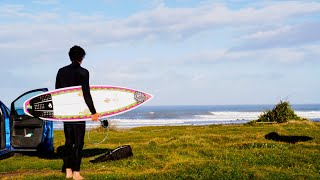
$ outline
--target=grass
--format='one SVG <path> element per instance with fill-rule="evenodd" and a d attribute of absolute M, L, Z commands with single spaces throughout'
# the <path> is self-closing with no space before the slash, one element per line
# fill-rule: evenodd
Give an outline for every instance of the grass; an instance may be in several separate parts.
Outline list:
<path fill-rule="evenodd" d="M 81 169 L 83 176 L 88 179 L 320 179 L 320 124 L 307 121 L 299 121 L 290 123 L 276 124 L 232 125 L 194 126 L 179 126 L 145 127 L 123 130 L 114 130 L 109 132 L 109 137 L 103 144 L 95 145 L 89 143 L 87 137 L 85 142 L 84 153 Z M 62 161 L 58 152 L 49 157 L 41 157 L 30 155 L 16 155 L 10 158 L 1 160 L 0 169 L 0 177 L 10 179 L 64 179 L 65 175 L 61 171 Z M 121 145 L 131 145 L 134 156 L 127 159 L 93 164 L 88 161 Z M 55 147 L 63 146 L 64 136 L 63 131 L 55 131 Z M 268 139 L 264 136 L 274 131 L 282 138 L 274 139 Z M 308 137 L 307 140 L 300 137 Z"/>

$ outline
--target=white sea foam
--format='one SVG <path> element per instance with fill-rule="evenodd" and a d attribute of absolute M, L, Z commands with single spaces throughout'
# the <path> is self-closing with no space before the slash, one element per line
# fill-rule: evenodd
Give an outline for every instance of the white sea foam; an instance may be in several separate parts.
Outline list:
<path fill-rule="evenodd" d="M 311 119 L 316 119 L 320 118 L 320 111 L 295 111 L 296 114 L 301 117 Z"/>
<path fill-rule="evenodd" d="M 92 122 L 87 122 L 86 127 L 88 129 L 98 127 L 100 126 L 100 122 L 96 122 L 90 123 Z M 57 122 L 56 120 L 53 124 L 53 128 L 57 130 L 60 130 L 64 128 L 62 127 L 64 127 L 62 122 Z"/>
<path fill-rule="evenodd" d="M 226 111 L 223 111 L 219 112 L 210 112 L 210 115 L 194 115 L 197 117 L 203 119 L 213 120 L 218 121 L 235 120 L 251 120 L 258 119 L 259 115 L 263 113 L 261 112 L 242 112 L 230 111 L 224 112 Z"/>
<path fill-rule="evenodd" d="M 204 115 L 196 115 L 191 118 L 175 118 L 167 119 L 169 118 L 163 119 L 129 119 L 131 118 L 123 119 L 119 119 L 115 118 L 109 119 L 109 123 L 117 127 L 122 128 L 128 128 L 144 126 L 155 126 L 192 125 L 197 125 L 220 124 L 242 123 L 256 119 L 264 112 L 248 112 L 226 111 L 220 111 L 218 112 L 210 112 L 210 114 Z M 296 114 L 301 117 L 311 119 L 320 119 L 320 111 L 296 111 Z M 63 129 L 63 123 L 55 122 L 54 125 L 54 129 Z M 100 125 L 100 123 L 95 123 L 87 122 L 87 128 L 96 127 Z"/>
<path fill-rule="evenodd" d="M 254 120 L 260 118 L 258 117 L 264 113 L 262 112 L 235 112 L 237 111 L 232 112 L 228 111 L 229 112 L 209 112 L 212 114 L 208 115 L 197 115 L 195 116 L 204 119 L 221 121 L 228 120 Z M 314 119 L 320 118 L 320 111 L 296 111 L 295 113 L 299 116 L 303 118 Z"/>
<path fill-rule="evenodd" d="M 217 120 L 203 119 L 197 118 L 199 119 L 114 119 L 110 120 L 111 123 L 117 126 L 122 127 L 129 127 L 148 126 L 161 126 L 180 125 L 199 125 L 218 124 L 223 124 L 238 123 L 238 120 Z"/>

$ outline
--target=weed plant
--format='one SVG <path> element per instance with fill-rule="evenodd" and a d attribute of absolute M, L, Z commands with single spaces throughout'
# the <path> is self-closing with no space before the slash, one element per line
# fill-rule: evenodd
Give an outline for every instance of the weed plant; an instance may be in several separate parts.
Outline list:
<path fill-rule="evenodd" d="M 303 119 L 296 115 L 293 109 L 288 101 L 280 101 L 272 110 L 268 110 L 266 111 L 261 115 L 260 115 L 258 120 L 256 121 L 259 122 L 271 122 L 284 123 L 289 121 L 290 120 L 299 120 Z"/>

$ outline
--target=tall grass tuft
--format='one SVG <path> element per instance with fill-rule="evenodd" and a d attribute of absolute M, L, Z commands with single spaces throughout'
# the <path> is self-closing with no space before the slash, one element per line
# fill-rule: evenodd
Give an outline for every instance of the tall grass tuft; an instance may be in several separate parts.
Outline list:
<path fill-rule="evenodd" d="M 296 115 L 289 102 L 287 101 L 280 101 L 272 110 L 268 110 L 261 115 L 260 115 L 258 120 L 256 121 L 259 122 L 271 122 L 284 123 L 289 121 L 290 120 L 301 120 L 301 118 L 300 117 Z"/>

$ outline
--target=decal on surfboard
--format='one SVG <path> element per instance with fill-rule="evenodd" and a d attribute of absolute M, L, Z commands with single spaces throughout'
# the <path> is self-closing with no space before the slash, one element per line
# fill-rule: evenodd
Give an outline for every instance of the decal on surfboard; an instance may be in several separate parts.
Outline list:
<path fill-rule="evenodd" d="M 45 94 L 34 98 L 30 101 L 30 105 L 28 110 L 32 110 L 31 114 L 35 117 L 53 118 L 54 117 L 53 112 L 53 107 L 52 98 L 51 94 Z"/>

